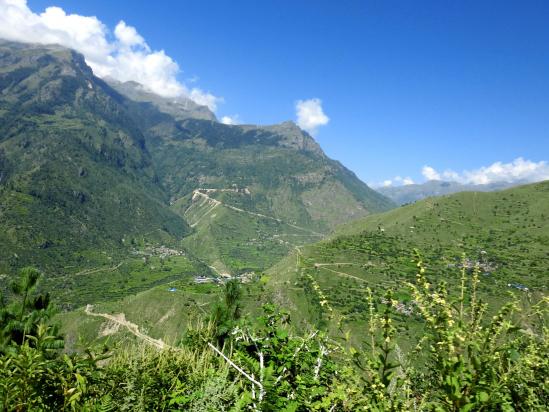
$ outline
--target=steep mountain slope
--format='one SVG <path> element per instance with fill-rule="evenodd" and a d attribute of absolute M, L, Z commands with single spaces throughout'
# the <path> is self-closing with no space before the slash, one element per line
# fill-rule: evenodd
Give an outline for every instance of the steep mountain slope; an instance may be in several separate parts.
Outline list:
<path fill-rule="evenodd" d="M 271 126 L 225 125 L 207 118 L 205 107 L 200 113 L 146 92 L 135 83 L 112 83 L 116 89 L 139 102 L 127 101 L 127 110 L 143 132 L 162 186 L 169 195 L 174 209 L 193 226 L 193 232 L 182 244 L 221 273 L 266 268 L 285 255 L 293 246 L 313 241 L 339 224 L 371 213 L 389 209 L 393 203 L 368 187 L 339 163 L 326 157 L 314 139 L 291 122 Z"/>
<path fill-rule="evenodd" d="M 120 82 L 111 78 L 105 79 L 110 86 L 123 95 L 135 102 L 150 103 L 161 112 L 169 115 L 178 120 L 182 120 L 192 118 L 207 120 L 216 121 L 215 115 L 205 106 L 201 106 L 190 99 L 185 97 L 169 98 L 162 97 L 148 91 L 140 84 L 132 81 L 124 82 Z"/>
<path fill-rule="evenodd" d="M 413 249 L 418 248 L 428 265 L 428 275 L 432 281 L 446 281 L 450 292 L 458 290 L 462 252 L 468 257 L 464 265 L 471 270 L 478 263 L 480 270 L 479 296 L 497 307 L 511 291 L 529 299 L 546 295 L 549 275 L 549 181 L 491 193 L 467 192 L 421 201 L 383 213 L 370 216 L 340 227 L 330 239 L 297 249 L 292 255 L 269 270 L 271 291 L 279 304 L 292 310 L 295 319 L 307 323 L 324 321 L 344 316 L 343 322 L 360 336 L 367 316 L 367 287 L 371 288 L 378 300 L 389 287 L 397 291 L 396 297 L 402 305 L 404 328 L 414 324 L 405 312 L 413 305 L 405 286 L 406 281 L 414 281 L 417 269 L 412 261 Z M 321 290 L 327 301 L 321 305 L 316 290 Z M 327 305 L 333 308 L 337 316 L 328 317 Z"/>
<path fill-rule="evenodd" d="M 503 182 L 487 184 L 462 184 L 457 182 L 449 181 L 430 180 L 424 183 L 398 186 L 383 187 L 376 189 L 399 205 L 410 203 L 430 197 L 438 196 L 467 191 L 488 192 L 506 189 L 522 183 L 511 183 Z"/>
<path fill-rule="evenodd" d="M 190 231 L 188 225 L 168 208 L 166 196 L 156 182 L 157 178 L 152 160 L 146 149 L 144 137 L 127 112 L 123 103 L 125 99 L 92 74 L 81 55 L 61 47 L 32 46 L 2 41 L 0 48 L 0 242 L 0 271 L 11 271 L 23 265 L 36 265 L 47 273 L 63 272 L 63 267 L 92 265 L 104 260 L 99 251 L 115 253 L 136 238 L 181 238 Z"/>
<path fill-rule="evenodd" d="M 127 108 L 143 132 L 161 183 L 170 196 L 173 208 L 193 226 L 194 233 L 185 239 L 184 245 L 220 271 L 233 271 L 266 268 L 285 255 L 294 245 L 307 243 L 328 232 L 338 224 L 393 207 L 391 201 L 368 187 L 346 168 L 326 156 L 314 139 L 291 122 L 270 126 L 239 125 L 233 126 L 196 118 L 185 118 L 189 113 L 176 116 L 161 108 L 164 113 L 158 113 L 145 104 L 146 95 L 141 95 L 142 105 L 129 104 Z M 152 106 L 159 106 L 156 99 L 148 102 Z M 124 88 L 117 85 L 118 90 L 124 92 Z"/>
<path fill-rule="evenodd" d="M 327 158 L 313 139 L 290 122 L 272 126 L 229 126 L 218 123 L 208 109 L 183 98 L 172 100 L 153 95 L 135 83 L 111 83 L 118 91 L 94 75 L 80 54 L 58 46 L 42 46 L 1 41 L 0 47 L 0 274 L 11 274 L 24 265 L 34 265 L 48 274 L 47 287 L 62 288 L 61 296 L 71 306 L 97 299 L 110 299 L 189 276 L 266 269 L 295 246 L 317 240 L 339 223 L 392 207 L 393 202 L 369 188 L 339 163 Z"/>

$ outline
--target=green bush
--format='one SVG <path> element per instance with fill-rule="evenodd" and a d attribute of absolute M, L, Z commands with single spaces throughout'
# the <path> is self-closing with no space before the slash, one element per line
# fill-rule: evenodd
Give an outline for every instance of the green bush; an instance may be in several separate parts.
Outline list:
<path fill-rule="evenodd" d="M 88 348 L 81 353 L 65 354 L 55 327 L 48 323 L 52 310 L 47 297 L 35 293 L 39 273 L 30 269 L 22 270 L 22 280 L 12 288 L 14 295 L 11 303 L 0 307 L 1 348 L 0 355 L 0 409 L 8 411 L 176 411 L 457 411 L 543 411 L 549 403 L 549 345 L 547 324 L 549 299 L 522 304 L 514 297 L 494 315 L 489 317 L 487 305 L 478 299 L 479 270 L 461 270 L 461 287 L 458 294 L 449 294 L 444 283 L 433 285 L 427 279 L 423 262 L 418 254 L 416 282 L 409 284 L 412 311 L 408 315 L 422 322 L 424 332 L 411 350 L 401 350 L 395 319 L 402 319 L 401 306 L 390 291 L 381 299 L 376 299 L 368 288 L 366 294 L 368 327 L 364 332 L 364 345 L 360 348 L 353 345 L 342 318 L 338 322 L 341 333 L 330 333 L 314 330 L 302 335 L 295 333 L 288 314 L 271 305 L 264 305 L 264 314 L 253 322 L 237 319 L 239 295 L 237 285 L 228 285 L 223 305 L 233 324 L 229 330 L 214 317 L 209 323 L 190 325 L 180 346 L 163 350 L 142 345 L 115 348 L 109 351 Z M 333 318 L 338 317 L 318 285 L 312 280 L 311 293 L 317 293 L 319 305 Z M 225 339 L 219 340 L 220 326 Z"/>

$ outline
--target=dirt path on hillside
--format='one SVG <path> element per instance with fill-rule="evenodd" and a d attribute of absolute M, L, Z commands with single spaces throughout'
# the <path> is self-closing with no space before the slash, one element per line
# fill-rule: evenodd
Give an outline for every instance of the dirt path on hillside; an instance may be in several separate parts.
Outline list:
<path fill-rule="evenodd" d="M 337 262 L 333 263 L 315 263 L 314 265 L 315 267 L 334 266 L 360 266 L 360 264 L 351 262 Z"/>
<path fill-rule="evenodd" d="M 200 219 L 191 226 L 196 225 L 203 217 L 209 213 L 218 205 L 222 205 L 227 208 L 241 213 L 244 213 L 258 217 L 275 221 L 294 228 L 299 230 L 306 231 L 310 233 L 315 236 L 325 237 L 325 235 L 307 228 L 302 227 L 289 223 L 277 218 L 259 213 L 249 211 L 230 205 L 224 203 L 216 199 L 214 199 L 198 190 L 194 190 L 193 193 L 193 200 L 199 196 L 205 199 L 215 205 L 207 211 Z M 192 206 L 192 205 L 184 212 L 184 216 Z M 224 189 L 219 189 L 222 191 Z"/>
<path fill-rule="evenodd" d="M 139 331 L 139 326 L 125 319 L 125 313 L 121 313 L 113 315 L 106 313 L 99 313 L 93 312 L 93 305 L 88 304 L 85 309 L 85 313 L 90 316 L 101 317 L 121 326 L 125 327 L 128 331 L 137 337 L 150 344 L 160 349 L 175 349 L 175 348 L 165 343 L 160 339 L 156 339 L 149 336 Z"/>
<path fill-rule="evenodd" d="M 344 272 L 336 271 L 332 269 L 326 267 L 322 267 L 322 269 L 335 273 L 341 276 L 350 278 L 366 283 L 368 283 L 369 282 L 365 280 L 356 276 L 348 274 Z"/>
<path fill-rule="evenodd" d="M 71 276 L 79 276 L 92 274 L 103 271 L 107 271 L 111 272 L 119 268 L 124 262 L 122 261 L 117 265 L 110 267 L 105 267 L 90 269 L 86 269 L 76 273 Z"/>

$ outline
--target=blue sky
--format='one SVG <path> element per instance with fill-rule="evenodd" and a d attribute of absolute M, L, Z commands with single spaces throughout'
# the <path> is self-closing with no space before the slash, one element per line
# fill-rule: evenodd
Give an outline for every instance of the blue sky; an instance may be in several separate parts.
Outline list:
<path fill-rule="evenodd" d="M 423 181 L 422 168 L 428 165 L 440 172 L 450 168 L 463 178 L 463 170 L 474 171 L 497 162 L 508 163 L 519 157 L 534 162 L 549 161 L 549 1 L 544 1 L 301 1 L 118 1 L 96 0 L 90 2 L 53 0 L 29 0 L 28 7 L 35 13 L 42 13 L 47 6 L 59 6 L 67 13 L 98 17 L 111 31 L 121 19 L 137 30 L 152 50 L 164 50 L 180 67 L 179 79 L 191 87 L 196 86 L 225 100 L 217 106 L 217 116 L 236 115 L 245 123 L 269 124 L 295 118 L 295 102 L 302 99 L 319 98 L 330 123 L 317 129 L 316 138 L 330 157 L 340 160 L 366 182 L 377 183 L 399 176 Z M 545 174 L 548 164 L 541 164 Z"/>

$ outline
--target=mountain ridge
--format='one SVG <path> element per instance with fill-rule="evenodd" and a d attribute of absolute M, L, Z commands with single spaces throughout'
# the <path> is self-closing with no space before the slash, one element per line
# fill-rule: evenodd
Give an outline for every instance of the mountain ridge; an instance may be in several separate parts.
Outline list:
<path fill-rule="evenodd" d="M 379 187 L 376 190 L 388 197 L 396 203 L 402 205 L 424 199 L 429 197 L 438 196 L 467 191 L 472 191 L 487 192 L 499 190 L 530 183 L 526 181 L 513 182 L 513 183 L 504 181 L 485 184 L 464 184 L 453 181 L 431 180 L 420 184 L 414 184 L 395 186 Z"/>
<path fill-rule="evenodd" d="M 169 100 L 144 91 L 137 83 L 119 84 L 115 88 L 93 74 L 80 53 L 58 46 L 33 45 L 3 41 L 0 45 L 0 186 L 3 208 L 0 224 L 4 231 L 2 243 L 13 251 L 11 257 L 6 255 L 1 270 L 10 272 L 25 264 L 33 264 L 44 270 L 66 273 L 62 266 L 105 265 L 105 258 L 126 255 L 133 245 L 160 242 L 184 248 L 204 261 L 232 271 L 244 268 L 265 269 L 296 245 L 310 240 L 299 228 L 305 228 L 310 235 L 327 232 L 341 222 L 393 207 L 393 202 L 371 189 L 337 161 L 328 158 L 314 139 L 291 122 L 268 126 L 224 125 L 205 107 L 180 101 L 181 105 L 169 106 Z M 226 189 L 247 188 L 248 193 L 216 192 L 210 196 L 221 204 L 219 210 L 204 217 L 199 206 L 192 217 L 184 213 L 193 203 L 193 193 L 198 189 Z"/>

